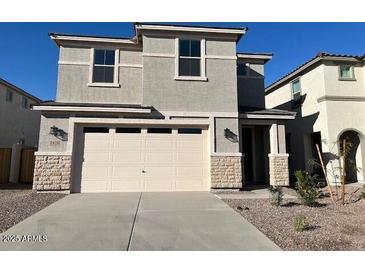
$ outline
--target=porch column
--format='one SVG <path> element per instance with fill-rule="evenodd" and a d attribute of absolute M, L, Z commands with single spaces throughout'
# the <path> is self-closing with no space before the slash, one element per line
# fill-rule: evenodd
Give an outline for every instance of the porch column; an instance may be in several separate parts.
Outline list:
<path fill-rule="evenodd" d="M 279 124 L 276 122 L 271 125 L 270 130 L 270 144 L 269 165 L 270 181 L 270 185 L 288 186 L 289 184 L 288 157 L 290 156 L 286 153 L 285 128 L 285 124 Z"/>

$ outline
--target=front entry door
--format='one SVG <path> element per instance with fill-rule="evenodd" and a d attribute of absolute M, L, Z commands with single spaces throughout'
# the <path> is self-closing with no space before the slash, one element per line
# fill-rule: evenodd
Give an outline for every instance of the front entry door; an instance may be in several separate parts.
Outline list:
<path fill-rule="evenodd" d="M 244 127 L 242 129 L 242 151 L 244 154 L 244 171 L 245 181 L 246 183 L 253 182 L 253 159 L 252 132 L 252 128 Z"/>

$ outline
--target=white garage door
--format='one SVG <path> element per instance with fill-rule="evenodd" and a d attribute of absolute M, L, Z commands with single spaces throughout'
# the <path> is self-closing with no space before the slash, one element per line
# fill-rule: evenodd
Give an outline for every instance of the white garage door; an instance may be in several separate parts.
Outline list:
<path fill-rule="evenodd" d="M 205 191 L 209 190 L 208 171 L 207 131 L 198 128 L 102 128 L 87 127 L 83 131 L 84 145 L 81 176 L 81 192 L 117 192 L 150 191 Z"/>

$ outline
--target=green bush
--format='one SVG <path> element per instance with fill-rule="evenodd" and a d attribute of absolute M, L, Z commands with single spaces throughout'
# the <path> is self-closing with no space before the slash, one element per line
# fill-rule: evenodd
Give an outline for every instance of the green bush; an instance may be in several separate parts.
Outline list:
<path fill-rule="evenodd" d="M 296 189 L 297 194 L 302 202 L 304 204 L 308 206 L 313 206 L 317 205 L 317 200 L 319 196 L 318 183 L 317 176 L 312 176 L 307 173 L 308 172 L 300 171 L 300 170 L 295 172 L 295 176 L 297 180 L 295 189 Z"/>
<path fill-rule="evenodd" d="M 294 230 L 297 232 L 302 232 L 309 229 L 310 227 L 309 223 L 304 215 L 298 215 L 300 216 L 296 216 L 294 220 Z"/>
<path fill-rule="evenodd" d="M 361 198 L 365 200 L 365 185 L 364 188 L 360 195 Z"/>
<path fill-rule="evenodd" d="M 271 196 L 271 204 L 276 206 L 280 206 L 282 202 L 283 198 L 283 194 L 282 187 L 278 186 L 270 186 L 268 190 L 270 192 Z"/>

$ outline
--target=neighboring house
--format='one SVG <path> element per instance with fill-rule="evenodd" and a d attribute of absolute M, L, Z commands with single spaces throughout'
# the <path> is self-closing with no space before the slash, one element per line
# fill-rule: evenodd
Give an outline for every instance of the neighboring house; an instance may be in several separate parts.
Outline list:
<path fill-rule="evenodd" d="M 23 143 L 24 146 L 31 147 L 38 147 L 38 139 L 40 124 L 40 112 L 31 110 L 31 104 L 40 103 L 40 99 L 28 93 L 22 89 L 0 78 L 0 148 L 10 148 L 15 144 L 19 142 Z"/>
<path fill-rule="evenodd" d="M 33 187 L 38 190 L 58 189 L 75 192 L 136 191 L 206 191 L 212 189 L 240 189 L 246 184 L 259 182 L 288 185 L 288 155 L 285 150 L 285 131 L 284 122 L 295 117 L 294 112 L 265 109 L 264 90 L 264 65 L 273 55 L 266 54 L 236 53 L 236 44 L 246 32 L 247 28 L 228 28 L 198 27 L 135 23 L 135 37 L 131 38 L 87 36 L 50 33 L 51 37 L 60 48 L 57 96 L 55 102 L 45 102 L 33 108 L 42 112 L 39 147 L 36 157 L 36 164 Z"/>
<path fill-rule="evenodd" d="M 324 155 L 330 179 L 333 183 L 338 175 L 337 168 L 339 163 L 333 159 L 333 154 L 337 154 L 339 148 L 338 143 L 345 138 L 352 143 L 352 149 L 348 159 L 358 167 L 358 172 L 347 164 L 347 181 L 364 181 L 365 161 L 365 73 L 364 63 L 365 56 L 352 56 L 321 53 L 266 88 L 266 107 L 284 109 L 297 112 L 296 119 L 287 123 L 287 141 L 288 149 L 293 157 L 290 157 L 290 173 L 300 169 L 323 175 L 321 169 L 310 164 L 311 160 L 318 158 L 315 144 L 320 145 Z"/>

